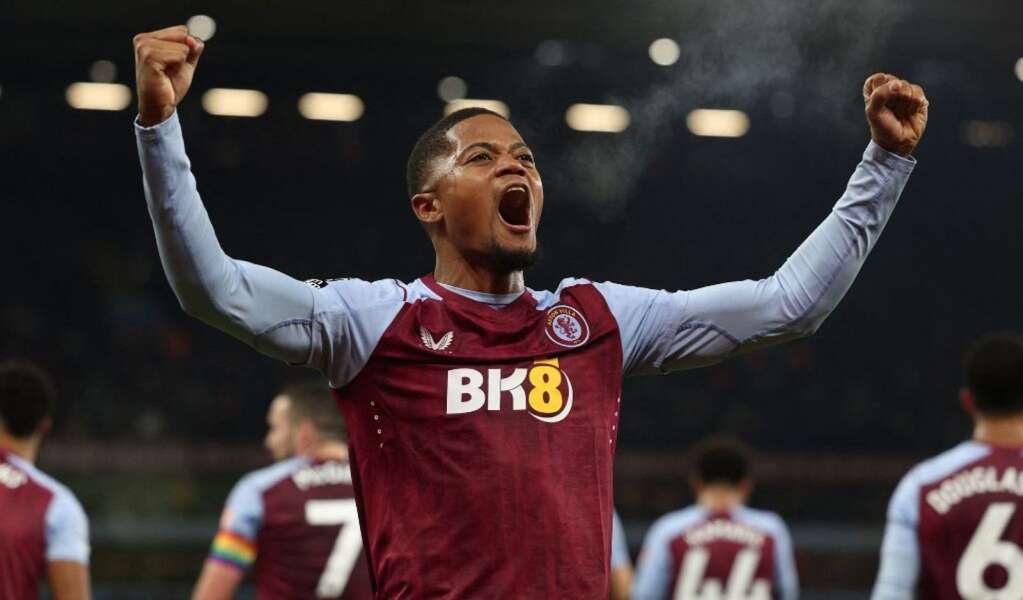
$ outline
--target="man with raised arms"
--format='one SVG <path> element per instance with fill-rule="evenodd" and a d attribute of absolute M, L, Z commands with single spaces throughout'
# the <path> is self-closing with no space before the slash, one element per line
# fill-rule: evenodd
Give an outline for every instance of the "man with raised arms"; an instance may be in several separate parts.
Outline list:
<path fill-rule="evenodd" d="M 268 268 L 232 258 L 221 248 L 196 188 L 175 109 L 187 93 L 204 46 L 180 26 L 135 36 L 139 114 L 135 127 L 146 195 L 163 267 L 184 310 L 276 359 L 320 370 L 334 387 L 349 430 L 353 475 L 377 598 L 604 598 L 608 592 L 612 511 L 612 462 L 620 412 L 621 377 L 707 365 L 749 350 L 811 335 L 844 296 L 888 220 L 916 162 L 908 157 L 925 131 L 928 105 L 921 88 L 888 74 L 869 77 L 862 89 L 872 138 L 839 201 L 781 268 L 768 278 L 672 292 L 566 278 L 553 292 L 526 289 L 522 271 L 533 262 L 545 191 L 530 148 L 507 119 L 481 108 L 454 112 L 429 128 L 412 149 L 406 173 L 411 211 L 427 231 L 437 256 L 433 272 L 414 281 L 314 280 L 308 284 Z"/>

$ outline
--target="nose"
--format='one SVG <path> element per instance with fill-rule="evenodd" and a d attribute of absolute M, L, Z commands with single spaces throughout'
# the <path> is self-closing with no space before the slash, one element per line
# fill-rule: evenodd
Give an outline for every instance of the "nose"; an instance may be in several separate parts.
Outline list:
<path fill-rule="evenodd" d="M 503 154 L 499 159 L 496 176 L 501 177 L 507 175 L 512 175 L 525 177 L 528 173 L 517 157 L 510 154 Z"/>

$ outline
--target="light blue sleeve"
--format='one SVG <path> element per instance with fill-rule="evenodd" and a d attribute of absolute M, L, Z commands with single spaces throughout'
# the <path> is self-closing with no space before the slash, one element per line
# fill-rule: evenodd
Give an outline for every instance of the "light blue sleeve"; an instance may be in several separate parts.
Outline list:
<path fill-rule="evenodd" d="M 919 484 L 910 472 L 900 483 L 892 497 L 888 508 L 887 523 L 881 550 L 879 570 L 871 598 L 875 600 L 910 600 L 914 598 L 920 566 L 920 558 L 917 534 L 917 528 L 919 520 Z"/>
<path fill-rule="evenodd" d="M 663 519 L 654 524 L 645 539 L 637 561 L 637 567 L 631 591 L 631 600 L 665 600 L 670 592 L 669 588 L 672 580 L 672 562 L 669 545 L 671 531 L 663 524 L 667 522 Z"/>
<path fill-rule="evenodd" d="M 781 593 L 782 600 L 796 600 L 799 596 L 799 585 L 798 574 L 795 561 L 793 543 L 788 529 L 783 520 L 775 515 L 774 524 L 771 530 L 776 543 L 776 556 L 777 556 L 775 573 Z"/>
<path fill-rule="evenodd" d="M 846 293 L 883 230 L 916 163 L 889 152 L 870 142 L 848 183 L 846 190 L 825 219 L 773 275 L 764 279 L 725 283 L 688 291 L 670 292 L 605 283 L 594 284 L 605 298 L 618 323 L 622 340 L 625 374 L 659 373 L 711 364 L 742 352 L 810 335 L 816 331 Z"/>
<path fill-rule="evenodd" d="M 220 529 L 229 531 L 252 541 L 256 540 L 263 521 L 264 507 L 262 495 L 263 489 L 259 475 L 251 474 L 238 481 L 227 499 L 220 523 Z"/>
<path fill-rule="evenodd" d="M 67 561 L 85 564 L 89 564 L 90 549 L 88 519 L 81 505 L 67 489 L 58 488 L 45 514 L 46 561 Z"/>
<path fill-rule="evenodd" d="M 614 511 L 612 525 L 611 556 L 611 569 L 624 568 L 631 568 L 631 563 L 624 528 L 617 511 Z"/>
<path fill-rule="evenodd" d="M 394 280 L 370 283 L 364 282 L 322 286 L 323 282 L 305 283 L 272 269 L 227 256 L 220 244 L 201 200 L 186 152 L 177 114 L 153 127 L 134 126 L 143 176 L 144 188 L 164 272 L 184 311 L 232 335 L 265 354 L 296 365 L 311 366 L 326 374 L 336 388 L 344 385 L 362 368 L 387 325 L 401 307 L 405 292 Z"/>

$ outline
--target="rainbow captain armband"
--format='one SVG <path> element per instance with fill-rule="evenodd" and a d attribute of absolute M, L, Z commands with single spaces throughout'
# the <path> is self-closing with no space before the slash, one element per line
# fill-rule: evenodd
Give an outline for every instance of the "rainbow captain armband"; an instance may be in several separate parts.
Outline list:
<path fill-rule="evenodd" d="M 233 532 L 221 529 L 214 539 L 210 552 L 210 558 L 244 570 L 248 568 L 256 558 L 256 546 L 254 542 Z"/>

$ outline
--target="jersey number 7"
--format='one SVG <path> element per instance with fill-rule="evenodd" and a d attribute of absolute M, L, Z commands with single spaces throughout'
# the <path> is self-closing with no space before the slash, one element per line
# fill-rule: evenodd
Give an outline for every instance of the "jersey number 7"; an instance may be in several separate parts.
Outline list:
<path fill-rule="evenodd" d="M 343 593 L 362 548 L 361 531 L 359 527 L 356 503 L 352 498 L 341 500 L 310 500 L 305 505 L 305 515 L 307 524 L 317 526 L 330 526 L 341 525 L 335 544 L 319 580 L 316 593 L 318 598 L 337 598 Z"/>

